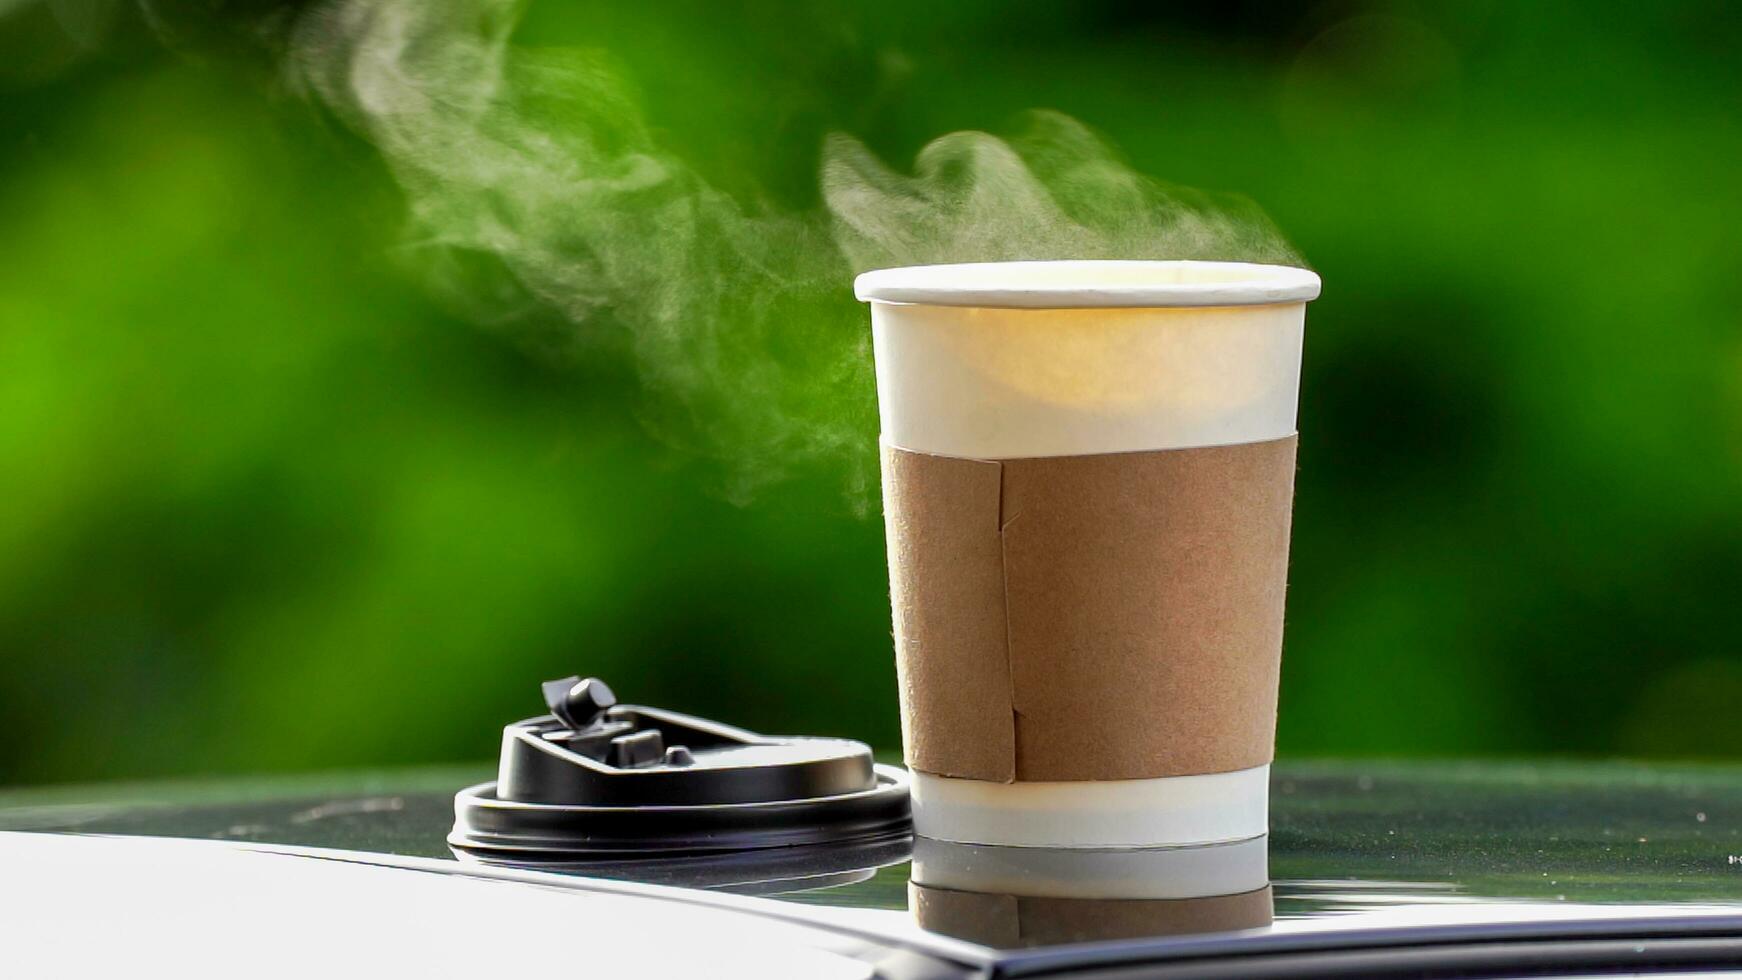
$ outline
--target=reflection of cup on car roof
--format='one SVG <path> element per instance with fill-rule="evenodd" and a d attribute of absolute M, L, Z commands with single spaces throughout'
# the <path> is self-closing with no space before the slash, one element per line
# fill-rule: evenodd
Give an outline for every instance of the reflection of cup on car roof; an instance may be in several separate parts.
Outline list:
<path fill-rule="evenodd" d="M 910 907 L 922 929 L 999 948 L 1153 936 L 1224 932 L 1268 926 L 1274 917 L 1267 861 L 1267 836 L 1232 843 L 1191 847 L 1093 850 L 994 846 L 916 839 L 909 889 Z"/>

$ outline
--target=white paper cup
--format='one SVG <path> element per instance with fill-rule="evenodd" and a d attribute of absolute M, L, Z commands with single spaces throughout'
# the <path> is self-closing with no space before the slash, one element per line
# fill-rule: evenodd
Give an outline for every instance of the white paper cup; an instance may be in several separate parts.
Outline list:
<path fill-rule="evenodd" d="M 854 292 L 871 307 L 882 438 L 894 449 L 940 456 L 1001 460 L 1230 446 L 1284 439 L 1295 433 L 1305 303 L 1319 295 L 1319 277 L 1303 269 L 1240 263 L 1180 261 L 1046 261 L 927 266 L 873 271 L 857 277 Z M 996 782 L 914 772 L 916 832 L 937 839 L 983 844 L 1058 847 L 1144 847 L 1240 840 L 1266 833 L 1268 766 L 1231 771 L 1106 781 Z"/>

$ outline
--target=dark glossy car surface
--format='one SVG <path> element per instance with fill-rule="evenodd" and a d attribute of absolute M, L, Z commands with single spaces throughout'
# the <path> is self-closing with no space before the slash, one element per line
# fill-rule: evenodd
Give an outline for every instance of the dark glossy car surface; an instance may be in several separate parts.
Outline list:
<path fill-rule="evenodd" d="M 648 975 L 679 975 L 684 967 L 656 960 L 715 942 L 710 964 L 748 968 L 747 975 L 830 975 L 814 963 L 754 963 L 777 949 L 816 951 L 871 970 L 841 976 L 1018 975 L 1137 970 L 1133 975 L 1304 975 L 1472 972 L 1482 975 L 1733 968 L 1742 963 L 1742 770 L 1720 767 L 1566 763 L 1279 763 L 1273 781 L 1267 893 L 1244 892 L 1241 916 L 1265 902 L 1261 921 L 1220 918 L 1230 906 L 1157 901 L 1095 905 L 1097 884 L 1070 880 L 1072 864 L 1053 861 L 1031 881 L 1006 867 L 967 910 L 920 924 L 925 912 L 908 841 L 647 863 L 521 870 L 487 866 L 448 849 L 453 791 L 489 775 L 486 769 L 454 769 L 20 790 L 0 794 L 0 831 L 54 832 L 57 838 L 1 834 L 10 863 L 61 848 L 0 887 L 0 899 L 14 923 L 45 877 L 108 877 L 133 896 L 143 842 L 63 836 L 115 835 L 204 841 L 157 850 L 151 868 L 205 867 L 219 851 L 261 864 L 358 865 L 447 874 L 416 877 L 493 881 L 479 914 L 470 899 L 434 903 L 482 922 L 508 905 L 557 902 L 559 892 L 684 913 L 573 917 L 544 946 L 525 937 L 514 948 L 548 958 L 569 942 L 611 962 L 646 962 Z M 703 935 L 696 923 L 708 915 L 778 924 L 777 931 L 744 948 L 730 945 L 741 926 Z M 356 941 L 408 942 L 389 926 L 418 918 L 389 894 L 374 903 L 376 928 Z M 275 915 L 290 915 L 334 891 L 319 882 Z M 502 960 L 501 933 L 479 925 L 472 937 Z M 260 872 L 258 888 L 273 890 L 273 873 Z M 1115 854 L 1103 867 L 1138 867 Z M 662 942 L 676 930 L 694 942 Z"/>

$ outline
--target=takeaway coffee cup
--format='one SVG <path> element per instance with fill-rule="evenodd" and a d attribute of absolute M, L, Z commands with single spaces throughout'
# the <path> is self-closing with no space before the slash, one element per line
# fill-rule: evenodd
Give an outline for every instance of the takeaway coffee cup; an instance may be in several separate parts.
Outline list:
<path fill-rule="evenodd" d="M 1319 277 L 1298 268 L 1217 262 L 1059 261 L 925 266 L 866 272 L 855 283 L 857 297 L 871 303 L 883 447 L 883 484 L 905 756 L 912 773 L 916 831 L 928 838 L 969 843 L 1049 847 L 1145 847 L 1247 839 L 1266 832 L 1295 452 L 1295 425 L 1304 304 L 1319 294 Z"/>

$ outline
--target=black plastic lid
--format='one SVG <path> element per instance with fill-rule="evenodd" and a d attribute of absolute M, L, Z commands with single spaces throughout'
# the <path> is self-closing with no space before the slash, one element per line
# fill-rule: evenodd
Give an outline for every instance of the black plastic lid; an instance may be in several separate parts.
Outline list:
<path fill-rule="evenodd" d="M 875 765 L 867 745 L 845 739 L 770 737 L 675 712 L 616 703 L 612 691 L 599 679 L 571 677 L 543 684 L 544 700 L 552 713 L 511 724 L 504 729 L 498 781 L 463 789 L 455 798 L 456 821 L 449 843 L 474 855 L 522 861 L 565 862 L 727 853 L 765 848 L 822 844 L 859 844 L 906 836 L 910 831 L 908 780 L 902 769 Z"/>

